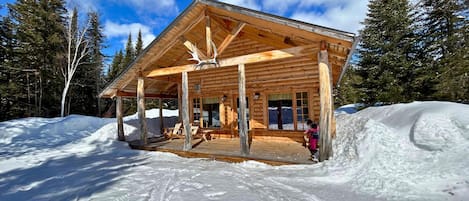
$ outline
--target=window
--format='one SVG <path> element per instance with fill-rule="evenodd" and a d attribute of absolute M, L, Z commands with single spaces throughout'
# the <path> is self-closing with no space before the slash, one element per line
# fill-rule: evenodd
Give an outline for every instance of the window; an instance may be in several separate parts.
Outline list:
<path fill-rule="evenodd" d="M 278 130 L 294 130 L 293 120 L 292 99 L 292 94 L 270 94 L 268 97 L 268 102 L 269 124 L 269 129 Z"/>
<path fill-rule="evenodd" d="M 297 129 L 300 130 L 307 130 L 308 128 L 307 124 L 306 126 L 306 121 L 309 119 L 308 100 L 307 92 L 298 92 L 300 93 L 296 93 L 296 102 L 297 102 L 296 106 L 297 114 Z"/>
<path fill-rule="evenodd" d="M 203 104 L 203 127 L 220 127 L 219 105 L 219 103 L 218 98 L 204 98 L 202 102 Z"/>
<path fill-rule="evenodd" d="M 198 98 L 194 98 L 193 101 L 193 122 L 196 123 L 200 121 L 200 99 Z"/>

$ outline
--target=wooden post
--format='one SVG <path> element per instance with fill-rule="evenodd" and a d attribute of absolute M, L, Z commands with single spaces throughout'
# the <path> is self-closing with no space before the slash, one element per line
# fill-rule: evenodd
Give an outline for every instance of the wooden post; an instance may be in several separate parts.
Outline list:
<path fill-rule="evenodd" d="M 163 108 L 163 99 L 161 98 L 159 98 L 159 109 L 160 125 L 160 133 L 163 134 L 164 134 L 164 123 Z"/>
<path fill-rule="evenodd" d="M 319 129 L 320 139 L 319 161 L 323 161 L 329 159 L 332 155 L 332 133 L 333 111 L 332 88 L 331 71 L 328 60 L 328 55 L 326 43 L 325 41 L 321 41 L 321 46 L 320 51 L 318 54 L 318 65 L 319 69 L 320 89 L 320 114 Z"/>
<path fill-rule="evenodd" d="M 144 84 L 144 78 L 141 76 L 138 77 L 137 92 L 137 110 L 140 126 L 139 131 L 140 129 L 140 139 L 142 144 L 147 144 L 147 127 L 145 113 L 145 103 Z"/>
<path fill-rule="evenodd" d="M 123 128 L 123 109 L 122 98 L 121 96 L 117 96 L 116 103 L 116 114 L 118 130 L 118 140 L 121 141 L 125 141 L 124 129 Z"/>
<path fill-rule="evenodd" d="M 247 124 L 246 111 L 246 99 L 245 78 L 245 65 L 243 64 L 239 64 L 238 67 L 238 77 L 239 85 L 238 83 L 239 93 L 239 109 L 240 113 L 239 115 L 240 119 L 240 123 L 239 134 L 240 138 L 241 154 L 245 156 L 249 155 L 249 148 Z"/>
<path fill-rule="evenodd" d="M 192 147 L 192 143 L 191 128 L 189 120 L 189 110 L 188 103 L 189 105 L 188 90 L 188 73 L 186 72 L 182 72 L 182 109 L 183 123 L 185 135 L 185 140 L 183 149 L 184 151 L 188 151 L 193 148 Z"/>
<path fill-rule="evenodd" d="M 210 17 L 206 12 L 205 20 L 206 18 L 206 45 L 207 57 L 209 57 L 213 56 L 212 53 L 212 47 L 211 45 L 212 41 L 211 28 Z"/>
<path fill-rule="evenodd" d="M 182 88 L 181 84 L 178 83 L 178 121 L 181 122 L 182 122 L 182 90 L 181 86 Z"/>

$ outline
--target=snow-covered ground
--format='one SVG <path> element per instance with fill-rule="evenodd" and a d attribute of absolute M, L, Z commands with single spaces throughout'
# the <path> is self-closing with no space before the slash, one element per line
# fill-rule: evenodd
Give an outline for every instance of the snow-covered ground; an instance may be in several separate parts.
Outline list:
<path fill-rule="evenodd" d="M 105 119 L 74 115 L 63 118 L 29 118 L 0 122 L 0 200 L 270 200 L 460 200 L 469 201 L 469 105 L 442 102 L 413 102 L 415 103 L 368 108 L 354 114 L 341 114 L 337 116 L 337 137 L 334 143 L 334 157 L 327 162 L 313 165 L 272 166 L 252 161 L 240 163 L 229 163 L 200 159 L 186 159 L 167 153 L 130 150 L 126 144 L 115 140 L 117 131 L 114 119 Z M 130 138 L 136 138 L 136 115 L 125 118 L 125 130 Z M 158 131 L 158 110 L 147 111 L 151 131 Z M 165 122 L 169 123 L 175 119 L 177 111 L 164 111 Z"/>

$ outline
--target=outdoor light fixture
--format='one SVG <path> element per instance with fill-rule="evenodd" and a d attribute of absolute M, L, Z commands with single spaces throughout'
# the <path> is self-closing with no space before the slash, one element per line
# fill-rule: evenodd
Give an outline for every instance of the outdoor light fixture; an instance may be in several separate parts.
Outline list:
<path fill-rule="evenodd" d="M 226 94 L 225 96 L 224 94 L 221 99 L 222 102 L 224 102 L 227 98 Z"/>
<path fill-rule="evenodd" d="M 259 92 L 255 92 L 254 96 L 254 100 L 255 98 L 256 100 L 260 98 L 260 93 Z"/>

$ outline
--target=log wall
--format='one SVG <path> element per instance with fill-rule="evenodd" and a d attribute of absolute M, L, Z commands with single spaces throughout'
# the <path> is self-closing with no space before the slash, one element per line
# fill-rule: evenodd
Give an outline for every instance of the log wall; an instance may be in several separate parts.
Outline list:
<path fill-rule="evenodd" d="M 303 131 L 271 130 L 268 129 L 268 95 L 274 93 L 291 93 L 293 98 L 296 92 L 308 92 L 308 101 L 309 117 L 318 123 L 320 109 L 318 85 L 319 86 L 317 59 L 310 57 L 295 57 L 276 61 L 253 64 L 245 66 L 246 74 L 246 96 L 249 100 L 250 130 L 250 134 L 255 138 L 277 139 L 284 140 L 285 138 L 297 141 L 303 141 Z M 192 99 L 203 97 L 215 97 L 219 98 L 220 104 L 220 114 L 221 128 L 219 132 L 233 136 L 237 136 L 237 109 L 236 103 L 238 96 L 238 77 L 237 66 L 227 67 L 189 72 L 189 78 L 190 114 L 193 110 L 192 105 Z M 233 42 L 233 47 L 241 47 L 243 43 L 263 49 L 268 49 L 261 44 L 255 44 L 251 41 L 238 40 Z M 260 94 L 259 99 L 254 99 L 255 92 Z M 244 50 L 257 52 L 260 49 L 252 50 Z M 200 89 L 196 90 L 196 85 L 200 85 Z M 222 101 L 222 96 L 226 96 L 226 100 Z M 316 52 L 311 51 L 311 55 L 316 55 Z M 226 53 L 230 53 L 229 48 Z"/>

